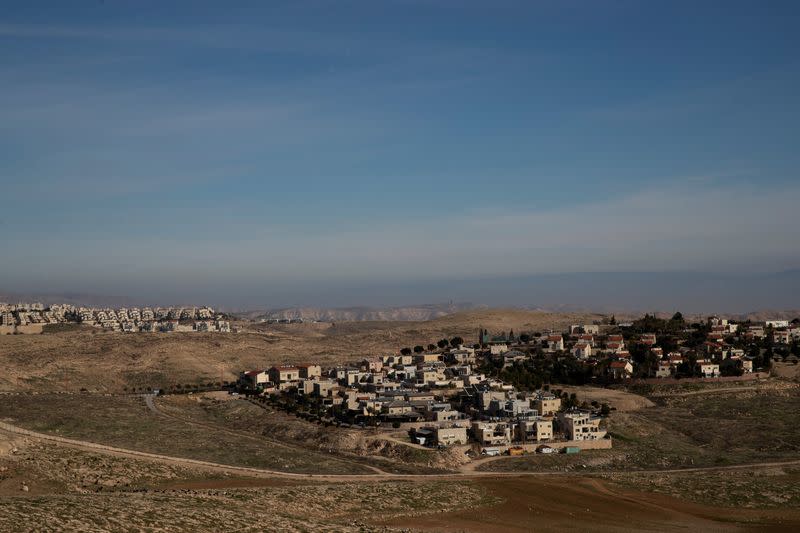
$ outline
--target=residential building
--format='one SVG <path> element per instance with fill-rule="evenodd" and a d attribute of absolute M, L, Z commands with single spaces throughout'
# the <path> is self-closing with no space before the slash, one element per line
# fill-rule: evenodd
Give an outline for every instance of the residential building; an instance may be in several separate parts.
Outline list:
<path fill-rule="evenodd" d="M 269 377 L 271 382 L 274 383 L 279 390 L 284 390 L 290 387 L 298 385 L 300 378 L 299 367 L 292 365 L 285 365 L 283 366 L 273 366 L 268 371 Z"/>
<path fill-rule="evenodd" d="M 568 440 L 578 441 L 585 440 L 596 440 L 604 438 L 607 432 L 600 427 L 601 418 L 593 415 L 589 411 L 573 410 L 572 411 L 562 412 L 558 414 L 559 425 L 564 432 Z"/>
<path fill-rule="evenodd" d="M 439 427 L 435 428 L 435 436 L 437 445 L 448 446 L 460 444 L 468 444 L 467 427 L 455 427 Z"/>
<path fill-rule="evenodd" d="M 633 373 L 633 364 L 629 361 L 612 361 L 609 365 L 609 370 L 611 374 L 614 379 L 626 379 L 631 377 Z"/>
<path fill-rule="evenodd" d="M 705 377 L 716 377 L 720 375 L 719 365 L 715 363 L 705 362 L 699 363 L 700 373 Z"/>
<path fill-rule="evenodd" d="M 510 425 L 505 422 L 490 422 L 476 421 L 472 423 L 471 430 L 476 441 L 483 445 L 490 446 L 507 445 L 511 443 L 512 437 L 512 430 Z"/>
<path fill-rule="evenodd" d="M 546 338 L 548 346 L 551 350 L 555 350 L 562 351 L 564 350 L 564 340 L 562 335 L 550 335 Z"/>
<path fill-rule="evenodd" d="M 314 364 L 305 363 L 296 365 L 301 379 L 312 379 L 321 378 L 322 374 L 322 369 L 320 365 Z"/>
<path fill-rule="evenodd" d="M 551 416 L 558 412 L 561 408 L 561 399 L 550 393 L 544 392 L 539 392 L 533 400 L 532 399 L 531 405 L 537 412 L 541 416 Z"/>
<path fill-rule="evenodd" d="M 536 418 L 531 420 L 519 420 L 514 427 L 516 440 L 524 442 L 539 442 L 553 440 L 553 422 L 552 418 Z"/>
<path fill-rule="evenodd" d="M 576 344 L 573 348 L 573 354 L 576 358 L 581 359 L 586 359 L 592 356 L 592 346 L 587 343 L 580 342 Z"/>

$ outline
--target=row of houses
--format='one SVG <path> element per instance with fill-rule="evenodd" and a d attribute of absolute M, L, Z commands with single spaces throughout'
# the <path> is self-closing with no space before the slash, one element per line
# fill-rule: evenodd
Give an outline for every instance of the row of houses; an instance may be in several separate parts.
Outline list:
<path fill-rule="evenodd" d="M 420 444 L 444 446 L 475 441 L 484 446 L 510 445 L 515 442 L 544 442 L 596 440 L 606 438 L 605 430 L 600 428 L 601 417 L 591 411 L 562 410 L 562 399 L 547 391 L 541 390 L 531 393 L 517 391 L 513 386 L 476 371 L 476 365 L 491 353 L 460 345 L 450 349 L 437 352 L 391 355 L 363 360 L 353 364 L 325 368 L 315 364 L 280 365 L 243 372 L 239 380 L 240 388 L 246 392 L 269 395 L 314 405 L 320 418 L 358 425 L 372 425 L 376 423 L 413 424 L 412 439 Z"/>
<path fill-rule="evenodd" d="M 125 308 L 96 308 L 54 304 L 48 307 L 38 303 L 31 304 L 27 303 L 7 304 L 0 303 L 0 326 L 13 331 L 23 326 L 71 323 L 81 323 L 110 331 L 131 332 L 160 332 L 189 331 L 206 332 L 210 331 L 227 333 L 237 331 L 222 314 L 215 313 L 211 307 L 141 308 L 137 307 Z"/>
<path fill-rule="evenodd" d="M 489 339 L 491 357 L 506 367 L 530 358 L 531 349 L 535 349 L 556 357 L 571 356 L 593 370 L 594 375 L 607 380 L 624 380 L 633 377 L 635 373 L 643 377 L 674 377 L 682 364 L 691 362 L 695 369 L 692 374 L 707 377 L 718 377 L 722 375 L 721 364 L 726 360 L 733 360 L 742 374 L 755 372 L 753 356 L 748 356 L 743 348 L 739 347 L 768 336 L 777 345 L 786 345 L 800 341 L 800 325 L 786 321 L 770 321 L 760 324 L 749 324 L 744 327 L 716 317 L 710 319 L 705 341 L 698 346 L 682 346 L 686 338 L 698 332 L 690 327 L 671 340 L 666 345 L 676 344 L 677 350 L 665 354 L 655 333 L 640 333 L 632 336 L 625 333 L 631 325 L 610 326 L 586 325 L 582 326 L 574 325 L 565 333 L 546 332 L 528 338 L 523 346 L 517 338 L 515 345 L 502 336 Z M 631 352 L 634 348 L 640 356 L 640 361 L 634 361 Z M 773 329 L 776 325 L 783 329 Z"/>

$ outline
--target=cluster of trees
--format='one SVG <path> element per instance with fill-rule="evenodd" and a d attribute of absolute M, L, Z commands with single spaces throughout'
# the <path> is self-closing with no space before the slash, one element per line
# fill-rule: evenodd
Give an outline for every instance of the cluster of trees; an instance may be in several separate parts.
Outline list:
<path fill-rule="evenodd" d="M 443 350 L 449 347 L 456 347 L 464 344 L 464 340 L 461 336 L 456 336 L 451 339 L 440 339 L 435 345 L 431 343 L 426 346 L 420 345 L 416 345 L 413 349 L 409 347 L 402 348 L 400 351 L 400 355 L 411 355 L 412 353 L 422 353 L 426 351 L 433 352 L 438 348 Z"/>
<path fill-rule="evenodd" d="M 209 381 L 204 383 L 200 382 L 183 384 L 172 384 L 160 387 L 142 386 L 123 387 L 123 392 L 140 393 L 149 393 L 157 389 L 174 393 L 189 392 L 216 390 L 229 387 L 232 384 L 228 381 L 219 381 L 213 382 Z"/>
<path fill-rule="evenodd" d="M 686 323 L 681 312 L 676 312 L 669 320 L 658 318 L 654 315 L 646 314 L 641 318 L 633 322 L 627 331 L 633 334 L 650 333 L 654 333 L 662 335 L 669 334 L 675 334 L 686 328 Z"/>
<path fill-rule="evenodd" d="M 510 384 L 521 390 L 536 390 L 548 383 L 559 383 L 573 385 L 583 385 L 592 381 L 592 368 L 582 364 L 574 358 L 550 358 L 538 355 L 533 358 L 504 368 L 502 362 L 498 361 L 486 360 L 480 371 Z"/>

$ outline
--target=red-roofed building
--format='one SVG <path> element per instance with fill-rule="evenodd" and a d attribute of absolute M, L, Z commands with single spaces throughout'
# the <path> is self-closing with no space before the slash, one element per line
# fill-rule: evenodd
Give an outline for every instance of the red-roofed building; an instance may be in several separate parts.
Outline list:
<path fill-rule="evenodd" d="M 268 370 L 270 381 L 276 385 L 281 391 L 297 384 L 300 379 L 300 370 L 297 366 L 291 365 L 283 365 L 279 366 L 274 366 Z"/>
<path fill-rule="evenodd" d="M 320 365 L 307 363 L 304 363 L 296 365 L 299 371 L 299 377 L 303 379 L 316 379 L 321 377 L 322 370 Z"/>
<path fill-rule="evenodd" d="M 659 358 L 663 357 L 663 349 L 660 347 L 652 347 L 650 350 L 652 354 L 653 354 Z"/>
<path fill-rule="evenodd" d="M 723 347 L 722 345 L 711 341 L 705 341 L 700 347 L 701 350 L 710 355 L 717 354 L 721 354 Z"/>
<path fill-rule="evenodd" d="M 577 358 L 582 359 L 586 359 L 592 356 L 592 347 L 587 343 L 577 343 L 573 349 L 573 355 Z"/>
<path fill-rule="evenodd" d="M 579 337 L 579 342 L 587 344 L 592 347 L 596 346 L 595 345 L 594 336 L 590 334 L 584 334 Z"/>
<path fill-rule="evenodd" d="M 548 347 L 554 350 L 564 350 L 564 343 L 562 335 L 551 335 L 547 337 Z"/>
<path fill-rule="evenodd" d="M 623 343 L 614 341 L 615 342 L 608 342 L 606 345 L 608 350 L 614 353 L 618 353 L 624 349 L 624 345 Z"/>
<path fill-rule="evenodd" d="M 252 370 L 241 373 L 240 381 L 245 387 L 253 389 L 260 388 L 269 382 L 269 376 L 266 370 Z"/>
<path fill-rule="evenodd" d="M 633 368 L 632 364 L 628 361 L 612 361 L 609 366 L 609 370 L 612 375 L 614 379 L 625 379 L 630 378 L 633 372 Z"/>

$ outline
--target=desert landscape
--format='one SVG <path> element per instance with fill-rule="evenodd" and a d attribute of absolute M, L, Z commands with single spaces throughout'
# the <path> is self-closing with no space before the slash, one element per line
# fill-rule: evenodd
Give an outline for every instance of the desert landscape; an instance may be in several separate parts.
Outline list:
<path fill-rule="evenodd" d="M 2 0 L 0 51 L 0 533 L 515 532 L 800 532 L 800 188 L 800 68 L 800 1 L 624 1 L 194 0 L 120 1 Z"/>
<path fill-rule="evenodd" d="M 0 529 L 7 531 L 79 530 L 83 531 L 266 530 L 307 531 L 559 531 L 576 527 L 591 531 L 657 531 L 686 529 L 714 531 L 795 530 L 800 526 L 800 391 L 795 364 L 777 363 L 772 376 L 757 381 L 597 387 L 564 386 L 582 402 L 602 402 L 613 408 L 607 429 L 614 441 L 614 449 L 586 451 L 576 455 L 469 457 L 454 448 L 433 449 L 411 444 L 403 430 L 326 427 L 251 398 L 222 390 L 154 396 L 147 389 L 167 386 L 171 380 L 191 383 L 234 381 L 237 369 L 312 360 L 334 364 L 458 334 L 468 338 L 482 328 L 519 331 L 565 327 L 576 322 L 602 319 L 598 316 L 484 309 L 421 322 L 368 322 L 285 325 L 249 324 L 236 336 L 217 333 L 129 335 L 76 328 L 33 335 L 0 336 L 0 357 L 4 363 L 0 401 Z"/>
<path fill-rule="evenodd" d="M 458 335 L 475 340 L 481 327 L 492 331 L 562 329 L 574 323 L 582 323 L 601 318 L 601 314 L 579 313 L 557 314 L 516 310 L 486 310 L 461 313 L 426 321 L 366 321 L 327 323 L 278 324 L 242 323 L 242 331 L 233 336 L 210 333 L 174 333 L 167 335 L 130 335 L 77 325 L 45 327 L 45 335 L 0 335 L 0 354 L 8 364 L 0 379 L 0 391 L 39 390 L 46 385 L 49 390 L 70 391 L 86 390 L 119 393 L 135 387 L 165 388 L 177 384 L 205 384 L 209 382 L 235 381 L 242 369 L 264 367 L 275 364 L 315 361 L 321 364 L 333 364 L 394 352 L 405 346 L 433 342 Z"/>

